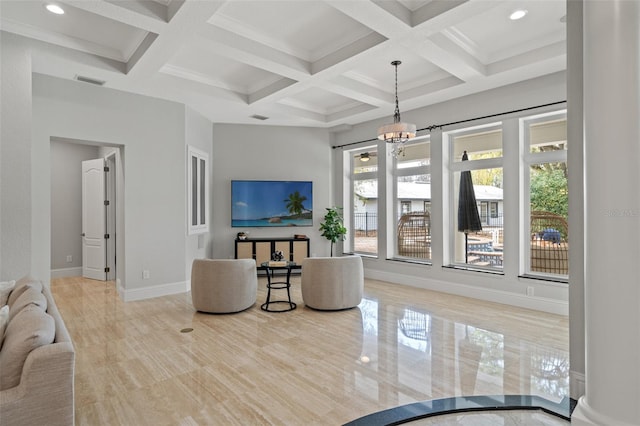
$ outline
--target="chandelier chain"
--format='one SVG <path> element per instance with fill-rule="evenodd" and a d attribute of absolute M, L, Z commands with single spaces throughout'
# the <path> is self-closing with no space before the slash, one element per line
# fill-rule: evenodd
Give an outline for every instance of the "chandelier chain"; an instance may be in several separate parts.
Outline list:
<path fill-rule="evenodd" d="M 399 108 L 398 89 L 398 65 L 399 65 L 398 61 L 394 61 L 395 71 L 395 106 L 394 119 L 394 123 L 398 123 L 401 122 L 400 112 Z"/>
<path fill-rule="evenodd" d="M 392 144 L 391 155 L 396 158 L 400 155 L 404 155 L 404 147 L 406 142 L 415 136 L 416 132 L 416 128 L 414 124 L 404 123 L 401 120 L 399 105 L 398 88 L 398 65 L 402 64 L 398 59 L 391 62 L 395 69 L 395 109 L 393 119 L 393 123 L 382 126 L 378 130 L 378 139 L 383 140 L 388 143 Z"/>

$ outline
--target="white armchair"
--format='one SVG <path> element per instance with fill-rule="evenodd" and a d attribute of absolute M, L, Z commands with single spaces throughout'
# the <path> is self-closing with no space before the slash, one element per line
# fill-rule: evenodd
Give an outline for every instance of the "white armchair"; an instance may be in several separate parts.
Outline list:
<path fill-rule="evenodd" d="M 346 256 L 342 257 L 325 257 L 305 258 L 302 263 L 301 287 L 303 300 L 306 306 L 319 310 L 339 310 L 352 308 L 360 304 L 363 295 L 364 281 L 364 276 L 362 259 L 358 256 Z"/>
<path fill-rule="evenodd" d="M 195 259 L 192 264 L 191 281 L 191 288 L 192 302 L 197 311 L 212 313 L 231 313 L 243 311 L 255 304 L 257 297 L 257 269 L 255 260 L 251 259 Z"/>

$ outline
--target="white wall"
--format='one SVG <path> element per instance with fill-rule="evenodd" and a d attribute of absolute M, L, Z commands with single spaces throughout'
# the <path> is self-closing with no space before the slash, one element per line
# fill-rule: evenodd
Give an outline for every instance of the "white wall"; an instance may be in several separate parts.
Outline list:
<path fill-rule="evenodd" d="M 567 124 L 567 137 L 570 148 L 568 152 L 569 194 L 569 232 L 572 247 L 584 247 L 585 233 L 585 217 L 584 166 L 584 107 L 583 48 L 584 44 L 583 29 L 583 2 L 568 1 L 567 6 L 567 66 L 569 78 L 567 84 L 568 99 Z M 586 343 L 585 328 L 585 271 L 584 252 L 571 250 L 569 254 L 570 276 L 569 306 L 570 316 L 570 396 L 576 400 L 585 394 L 585 347 Z"/>
<path fill-rule="evenodd" d="M 100 158 L 99 147 L 55 141 L 51 141 L 51 267 L 52 271 L 71 268 L 76 270 L 82 267 L 82 180 L 81 163 L 86 160 Z M 72 256 L 72 262 L 67 261 L 68 255 Z"/>
<path fill-rule="evenodd" d="M 16 279 L 32 272 L 36 278 L 48 278 L 48 270 L 35 271 L 32 267 L 33 254 L 32 229 L 31 171 L 32 167 L 31 150 L 31 58 L 29 52 L 21 44 L 21 39 L 2 31 L 0 39 L 0 79 L 0 144 L 0 280 Z"/>
<path fill-rule="evenodd" d="M 445 268 L 442 250 L 434 250 L 433 265 L 423 265 L 387 260 L 387 247 L 392 246 L 387 240 L 385 233 L 381 232 L 379 236 L 379 252 L 377 258 L 365 258 L 365 275 L 372 278 L 526 307 L 564 314 L 568 313 L 568 284 L 522 278 L 518 276 L 517 255 L 518 239 L 517 232 L 505 233 L 505 263 L 504 274 L 489 274 Z M 403 121 L 416 123 L 419 129 L 438 124 L 442 124 L 560 101 L 566 100 L 566 74 L 561 72 L 532 80 L 457 99 L 417 110 L 403 112 Z M 447 240 L 448 209 L 443 203 L 447 172 L 445 166 L 437 161 L 433 161 L 431 166 L 432 184 L 432 240 L 435 247 L 444 247 Z M 466 124 L 470 126 L 486 122 L 505 121 L 505 125 L 504 165 L 518 163 L 518 146 L 507 142 L 517 140 L 518 122 L 512 117 L 495 118 Z M 375 131 L 384 119 L 355 126 L 352 130 L 336 134 L 332 144 L 339 145 L 375 138 Z M 504 210 L 515 212 L 519 211 L 518 172 L 516 168 L 505 166 Z M 443 148 L 443 131 L 455 129 L 448 127 L 441 131 L 437 130 L 431 133 L 432 159 L 447 158 Z M 336 198 L 341 201 L 343 192 L 342 149 L 333 157 L 336 164 L 334 176 L 337 181 Z M 517 215 L 505 216 L 505 228 L 518 229 Z M 383 206 L 389 195 L 381 181 L 380 202 Z M 378 211 L 380 230 L 385 226 L 387 211 Z M 387 166 L 386 156 L 379 156 L 380 168 L 384 170 Z M 527 296 L 527 287 L 534 287 L 534 297 Z M 509 247 L 513 247 L 511 261 L 508 265 Z M 378 152 L 384 152 L 384 143 L 379 143 Z M 572 244 L 572 250 L 581 251 L 581 246 Z M 564 109 L 566 105 L 559 105 L 555 109 Z M 357 144 L 348 148 L 358 148 Z M 371 142 L 363 142 L 363 146 Z"/>
<path fill-rule="evenodd" d="M 209 130 L 207 121 L 178 104 L 60 79 L 33 74 L 33 127 L 29 120 L 30 91 L 26 84 L 21 84 L 14 97 L 6 100 L 3 92 L 3 109 L 17 109 L 16 125 L 3 126 L 2 163 L 3 186 L 6 170 L 21 176 L 25 168 L 31 172 L 16 181 L 21 190 L 19 195 L 12 188 L 2 193 L 3 225 L 2 274 L 6 276 L 7 258 L 29 259 L 31 264 L 22 266 L 45 280 L 50 270 L 50 189 L 47 183 L 50 175 L 50 138 L 69 138 L 122 146 L 124 161 L 125 248 L 118 253 L 122 262 L 117 269 L 125 273 L 122 284 L 129 298 L 146 297 L 146 289 L 162 287 L 166 292 L 186 288 L 190 261 L 195 256 L 232 257 L 237 229 L 230 226 L 230 180 L 237 179 L 311 180 L 314 184 L 314 226 L 294 230 L 311 236 L 311 255 L 329 255 L 329 243 L 319 235 L 318 227 L 327 206 L 342 205 L 342 151 L 329 146 L 372 138 L 381 120 L 356 126 L 349 132 L 331 135 L 323 129 L 214 124 L 212 132 L 211 166 L 212 170 L 211 200 L 212 228 L 210 242 L 198 245 L 197 237 L 186 237 L 186 166 L 185 155 L 187 143 L 206 148 Z M 505 268 L 505 275 L 480 274 L 443 268 L 435 257 L 433 267 L 386 261 L 383 254 L 379 259 L 365 259 L 368 276 L 391 281 L 548 310 L 566 312 L 568 285 L 518 278 L 516 271 Z M 403 112 L 404 119 L 421 127 L 566 99 L 565 72 L 414 111 Z M 3 38 L 3 82 L 5 69 L 24 80 L 24 72 L 31 66 L 27 56 L 18 48 L 12 57 L 12 44 L 5 48 L 8 37 Z M 5 132 L 14 132 L 29 140 L 24 128 L 33 129 L 31 158 L 23 143 L 6 143 Z M 251 228 L 249 236 L 291 236 L 294 232 L 288 228 Z M 15 228 L 31 214 L 31 225 L 12 235 L 4 229 Z M 4 249 L 5 241 L 19 241 L 20 250 L 9 253 Z M 14 165 L 4 157 L 7 148 L 18 150 Z M 436 211 L 443 206 L 434 205 L 433 223 L 444 220 Z M 433 165 L 434 174 L 442 181 L 443 168 Z M 525 296 L 527 286 L 534 286 L 536 297 Z M 15 71 L 8 66 L 5 57 L 15 61 Z M 434 239 L 442 238 L 442 230 L 434 229 Z M 150 279 L 142 280 L 142 272 L 150 270 Z M 440 189 L 434 188 L 433 198 L 441 197 Z M 7 226 L 5 210 L 13 217 Z M 14 201 L 10 212 L 5 203 Z M 387 244 L 383 233 L 381 244 Z"/>
<path fill-rule="evenodd" d="M 126 93 L 82 83 L 33 74 L 33 152 L 34 164 L 32 175 L 33 182 L 49 182 L 50 139 L 54 138 L 83 140 L 108 145 L 122 145 L 124 153 L 124 253 L 118 252 L 118 273 L 126 300 L 179 291 L 186 289 L 185 258 L 186 224 L 185 203 L 185 107 L 179 104 Z M 42 230 L 39 234 L 39 244 L 50 245 L 50 186 L 46 185 L 35 185 L 33 198 L 38 201 L 39 216 L 33 225 Z M 143 280 L 142 270 L 149 270 L 150 278 Z M 43 261 L 48 271 L 50 259 L 48 255 Z"/>
<path fill-rule="evenodd" d="M 187 106 L 185 113 L 185 136 L 186 144 L 194 147 L 209 154 L 209 168 L 208 172 L 210 182 L 213 175 L 211 166 L 213 163 L 212 153 L 213 141 L 213 126 L 210 121 Z M 210 258 L 212 253 L 211 238 L 212 230 L 208 233 L 186 236 L 186 256 L 185 263 L 187 280 L 190 281 L 191 267 L 194 259 L 203 258 Z M 185 207 L 185 217 L 188 217 L 188 178 L 185 171 L 184 205 Z M 212 215 L 211 210 L 207 220 L 211 223 Z M 187 151 L 185 147 L 185 164 L 187 160 Z M 187 224 L 185 221 L 185 233 L 186 235 Z M 208 191 L 211 193 L 211 186 Z"/>
<path fill-rule="evenodd" d="M 304 128 L 295 128 L 258 125 L 252 126 L 215 124 L 213 130 L 213 163 L 212 201 L 211 206 L 213 214 L 213 258 L 229 258 L 234 256 L 234 241 L 238 231 L 249 231 L 249 237 L 291 237 L 295 234 L 304 234 L 310 237 L 310 255 L 329 256 L 330 244 L 325 238 L 320 236 L 318 229 L 326 208 L 332 206 L 331 159 L 332 151 L 327 130 Z M 256 180 L 304 180 L 313 182 L 313 227 L 279 228 L 231 228 L 230 182 L 235 179 Z"/>

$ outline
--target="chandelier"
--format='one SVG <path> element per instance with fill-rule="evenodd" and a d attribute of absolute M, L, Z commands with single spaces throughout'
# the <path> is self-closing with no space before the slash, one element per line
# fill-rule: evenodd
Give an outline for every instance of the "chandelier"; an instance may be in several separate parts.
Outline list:
<path fill-rule="evenodd" d="M 382 140 L 393 145 L 391 153 L 396 159 L 400 155 L 404 155 L 405 143 L 416 136 L 416 125 L 414 124 L 401 122 L 398 98 L 398 82 L 397 73 L 398 65 L 402 64 L 398 59 L 390 63 L 395 67 L 395 110 L 393 123 L 381 126 L 378 130 L 378 139 Z"/>

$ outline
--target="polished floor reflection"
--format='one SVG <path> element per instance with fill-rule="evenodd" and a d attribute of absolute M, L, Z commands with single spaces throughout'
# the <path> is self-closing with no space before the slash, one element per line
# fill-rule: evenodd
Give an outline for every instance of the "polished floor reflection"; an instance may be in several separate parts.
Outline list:
<path fill-rule="evenodd" d="M 462 395 L 532 394 L 557 402 L 568 395 L 569 358 L 568 353 L 568 318 L 366 279 L 364 300 L 357 309 L 337 312 L 317 312 L 303 306 L 298 277 L 293 278 L 292 296 L 299 309 L 285 313 L 267 313 L 258 308 L 266 295 L 264 278 L 260 279 L 257 304 L 245 312 L 231 315 L 210 315 L 194 312 L 188 293 L 123 304 L 117 296 L 113 284 L 77 278 L 54 279 L 51 286 L 76 348 L 76 424 L 139 424 L 337 425 L 388 408 L 419 401 Z"/>
<path fill-rule="evenodd" d="M 503 411 L 468 413 L 462 413 L 448 414 L 407 423 L 408 426 L 525 426 L 568 426 L 571 422 L 540 411 L 521 411 L 515 410 L 513 411 Z"/>

